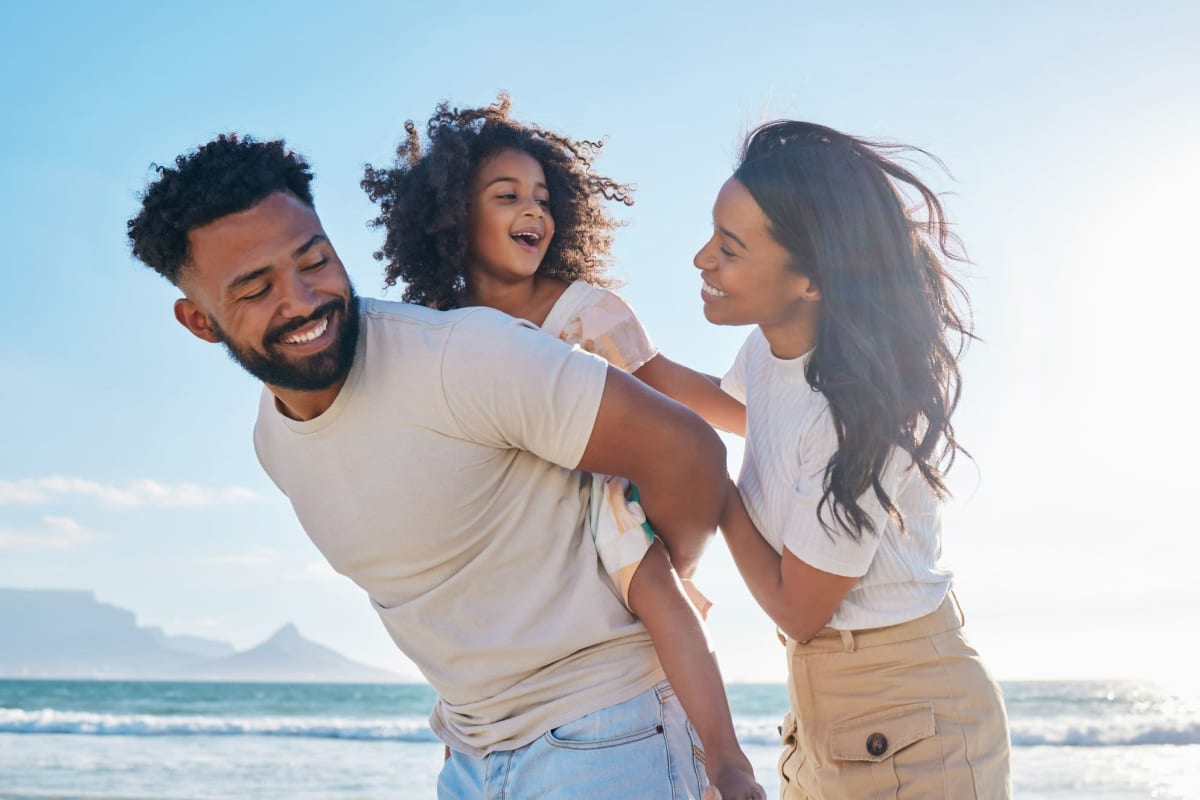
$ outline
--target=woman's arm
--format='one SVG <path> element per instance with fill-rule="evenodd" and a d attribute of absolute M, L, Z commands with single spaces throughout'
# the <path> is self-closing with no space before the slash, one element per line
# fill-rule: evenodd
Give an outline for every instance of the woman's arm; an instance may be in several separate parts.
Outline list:
<path fill-rule="evenodd" d="M 669 360 L 659 353 L 632 374 L 651 387 L 692 409 L 714 427 L 741 436 L 745 436 L 746 417 L 744 405 L 720 388 L 720 380 L 714 376 L 706 375 Z"/>
<path fill-rule="evenodd" d="M 840 576 L 817 569 L 798 558 L 785 548 L 781 557 L 761 535 L 748 515 L 738 491 L 731 481 L 720 526 L 735 562 L 754 598 L 783 632 L 800 642 L 808 641 L 826 625 L 847 593 L 854 587 L 859 578 Z"/>

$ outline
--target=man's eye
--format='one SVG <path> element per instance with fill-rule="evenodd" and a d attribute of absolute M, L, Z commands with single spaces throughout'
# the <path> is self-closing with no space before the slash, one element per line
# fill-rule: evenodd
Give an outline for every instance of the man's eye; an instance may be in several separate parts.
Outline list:
<path fill-rule="evenodd" d="M 302 271 L 313 271 L 318 269 L 322 267 L 327 263 L 328 259 L 323 257 L 322 259 L 312 264 L 302 267 Z"/>
<path fill-rule="evenodd" d="M 266 296 L 270 289 L 270 285 L 268 283 L 256 291 L 252 293 L 242 296 L 242 300 L 247 301 L 259 299 Z"/>

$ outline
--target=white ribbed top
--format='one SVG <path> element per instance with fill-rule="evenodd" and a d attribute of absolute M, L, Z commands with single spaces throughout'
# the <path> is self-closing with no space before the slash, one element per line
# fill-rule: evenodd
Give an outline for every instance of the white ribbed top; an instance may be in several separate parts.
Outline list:
<path fill-rule="evenodd" d="M 828 625 L 840 629 L 857 630 L 891 625 L 917 618 L 936 610 L 949 590 L 953 573 L 937 564 L 941 554 L 940 504 L 905 452 L 895 451 L 883 475 L 883 485 L 904 516 L 906 530 L 902 533 L 869 490 L 859 502 L 873 520 L 880 535 L 864 533 L 858 543 L 839 530 L 831 536 L 817 519 L 825 467 L 837 448 L 837 435 L 826 398 L 808 384 L 803 374 L 809 354 L 788 361 L 774 357 L 760 329 L 753 330 L 721 386 L 747 405 L 747 432 L 745 452 L 738 485 L 752 520 L 775 551 L 782 553 L 784 547 L 811 566 L 838 575 L 861 578 L 839 606 Z M 821 511 L 827 523 L 834 524 L 828 505 Z"/>

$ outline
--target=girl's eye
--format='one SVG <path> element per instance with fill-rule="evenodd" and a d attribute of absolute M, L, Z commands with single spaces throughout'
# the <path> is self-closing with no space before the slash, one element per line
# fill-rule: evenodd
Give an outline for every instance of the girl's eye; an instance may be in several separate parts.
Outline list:
<path fill-rule="evenodd" d="M 513 193 L 506 193 L 496 196 L 500 199 L 504 199 L 508 200 L 515 199 L 517 196 Z"/>
<path fill-rule="evenodd" d="M 536 200 L 538 204 L 546 208 L 550 208 L 550 201 L 547 199 Z"/>

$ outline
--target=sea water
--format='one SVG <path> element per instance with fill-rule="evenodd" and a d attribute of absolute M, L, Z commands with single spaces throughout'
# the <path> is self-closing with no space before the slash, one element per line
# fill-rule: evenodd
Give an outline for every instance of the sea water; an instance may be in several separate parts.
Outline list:
<path fill-rule="evenodd" d="M 137 800 L 228 798 L 424 799 L 433 797 L 443 749 L 426 724 L 435 696 L 426 685 L 180 683 L 83 681 L 0 681 L 0 798 L 71 798 Z M 1012 732 L 1014 793 L 1019 799 L 1056 800 L 1064 798 L 1200 800 L 1200 693 L 1144 681 L 1009 682 L 1003 684 Z M 788 705 L 784 686 L 737 684 L 728 687 L 737 733 L 769 797 L 777 797 L 778 726 Z"/>

